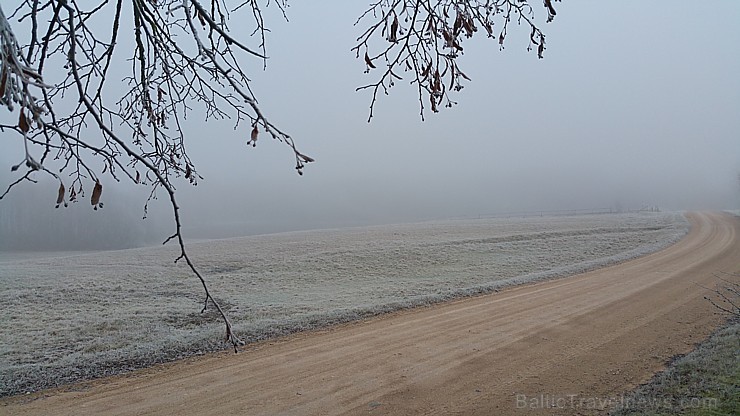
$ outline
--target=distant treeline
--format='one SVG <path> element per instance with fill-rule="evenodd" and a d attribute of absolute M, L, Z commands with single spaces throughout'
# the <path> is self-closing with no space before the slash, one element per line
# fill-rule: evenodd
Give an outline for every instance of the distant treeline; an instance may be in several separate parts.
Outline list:
<path fill-rule="evenodd" d="M 542 210 L 522 211 L 499 213 L 479 216 L 482 218 L 504 218 L 523 217 L 546 216 L 558 216 L 581 215 L 609 214 L 616 213 L 652 212 L 661 212 L 660 208 L 653 206 L 646 206 L 639 209 L 627 209 L 620 206 L 615 207 L 599 208 L 573 209 L 549 210 Z"/>

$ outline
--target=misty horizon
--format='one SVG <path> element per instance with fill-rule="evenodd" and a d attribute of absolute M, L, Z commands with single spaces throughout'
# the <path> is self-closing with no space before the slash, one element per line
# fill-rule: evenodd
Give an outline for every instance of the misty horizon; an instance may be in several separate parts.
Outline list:
<path fill-rule="evenodd" d="M 534 10 L 548 40 L 544 60 L 526 49 L 529 34 L 521 27 L 513 27 L 502 51 L 494 40 L 474 38 L 466 47 L 460 66 L 472 80 L 453 98 L 458 104 L 437 114 L 427 112 L 421 122 L 414 87 L 403 81 L 379 97 L 372 122 L 367 122 L 370 95 L 355 88 L 375 80 L 376 73 L 363 74 L 366 65 L 349 51 L 362 28 L 352 26 L 364 6 L 346 1 L 332 6 L 332 19 L 326 19 L 325 9 L 292 3 L 285 23 L 275 8 L 268 8 L 267 70 L 251 73 L 259 102 L 271 121 L 293 136 L 302 152 L 316 159 L 298 177 L 290 151 L 282 144 L 262 136 L 255 149 L 246 145 L 249 134 L 247 125 L 234 130 L 232 121 L 203 123 L 197 110 L 186 119 L 188 152 L 203 179 L 197 187 L 175 180 L 186 239 L 213 238 L 298 230 L 348 227 L 545 211 L 612 208 L 616 211 L 655 207 L 665 211 L 740 209 L 740 55 L 733 52 L 740 37 L 740 4 L 722 1 L 717 8 L 699 8 L 665 2 L 627 2 L 616 6 L 579 1 L 559 3 L 556 21 L 545 24 L 542 10 Z M 6 250 L 23 241 L 24 248 L 105 246 L 118 238 L 118 247 L 160 243 L 174 231 L 170 207 L 163 193 L 150 204 L 149 220 L 141 220 L 149 189 L 104 177 L 103 210 L 93 211 L 87 198 L 66 208 L 53 209 L 57 184 L 49 177 L 38 174 L 39 184 L 24 184 L 0 202 L 0 246 Z M 23 157 L 23 141 L 5 131 L 5 149 L 0 158 L 0 185 L 4 189 L 18 177 L 8 169 Z M 233 27 L 237 37 L 250 38 L 247 28 Z"/>

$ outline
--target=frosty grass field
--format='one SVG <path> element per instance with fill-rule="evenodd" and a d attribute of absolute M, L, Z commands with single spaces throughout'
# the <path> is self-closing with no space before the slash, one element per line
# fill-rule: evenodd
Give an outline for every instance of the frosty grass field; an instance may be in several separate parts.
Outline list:
<path fill-rule="evenodd" d="M 678 212 L 579 216 L 437 221 L 413 224 L 285 233 L 192 243 L 187 249 L 208 281 L 213 294 L 229 314 L 240 337 L 250 342 L 408 307 L 497 290 L 510 285 L 573 274 L 633 258 L 662 248 L 680 239 L 688 230 L 688 222 Z M 0 301 L 5 309 L 0 318 L 0 396 L 22 393 L 73 381 L 109 375 L 165 361 L 224 348 L 224 326 L 212 310 L 201 315 L 203 296 L 199 281 L 181 264 L 172 263 L 177 254 L 175 245 L 130 250 L 76 253 L 0 253 Z"/>

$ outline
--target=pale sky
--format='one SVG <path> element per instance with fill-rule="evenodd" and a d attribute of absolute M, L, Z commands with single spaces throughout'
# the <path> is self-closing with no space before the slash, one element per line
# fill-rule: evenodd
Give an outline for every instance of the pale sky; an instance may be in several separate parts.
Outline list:
<path fill-rule="evenodd" d="M 703 2 L 645 1 L 600 2 L 569 0 L 555 4 L 559 15 L 547 25 L 541 2 L 533 1 L 537 19 L 548 36 L 545 60 L 526 50 L 528 30 L 512 27 L 502 52 L 494 40 L 479 39 L 467 44 L 460 66 L 472 80 L 454 97 L 460 104 L 420 120 L 415 88 L 403 80 L 378 101 L 372 123 L 367 123 L 370 95 L 354 88 L 375 80 L 376 73 L 364 74 L 365 64 L 350 51 L 364 26 L 352 26 L 368 2 L 291 2 L 288 24 L 270 12 L 267 70 L 251 74 L 255 91 L 267 116 L 294 137 L 300 150 L 316 159 L 300 177 L 294 172 L 292 154 L 285 145 L 262 138 L 256 148 L 247 147 L 248 131 L 233 131 L 230 122 L 207 124 L 190 119 L 188 150 L 204 179 L 195 189 L 183 183 L 178 187 L 186 227 L 193 237 L 258 233 L 276 231 L 492 215 L 504 212 L 612 207 L 637 208 L 652 204 L 665 210 L 740 209 L 740 24 L 740 2 L 728 0 Z M 139 210 L 145 199 L 133 196 L 120 202 Z M 1 177 L 3 190 L 9 178 L 6 172 Z"/>

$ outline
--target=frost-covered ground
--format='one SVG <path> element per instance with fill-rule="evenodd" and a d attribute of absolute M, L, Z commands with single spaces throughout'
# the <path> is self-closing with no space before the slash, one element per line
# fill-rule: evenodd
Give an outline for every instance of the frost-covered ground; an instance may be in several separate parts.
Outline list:
<path fill-rule="evenodd" d="M 408 307 L 494 290 L 509 285 L 572 274 L 633 258 L 660 249 L 680 239 L 688 231 L 688 222 L 676 212 L 560 217 L 464 220 L 333 230 L 298 232 L 191 243 L 188 251 L 211 285 L 211 290 L 233 320 L 238 334 L 248 342 Z M 224 327 L 213 312 L 200 313 L 203 289 L 183 264 L 173 264 L 177 249 L 173 246 L 89 253 L 7 253 L 0 255 L 0 374 L 0 396 L 25 392 L 77 380 L 113 374 L 168 360 L 223 348 Z"/>

